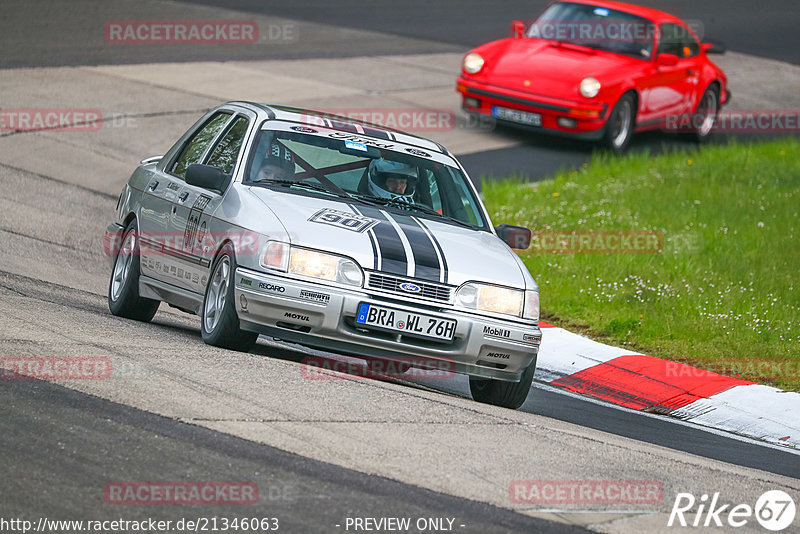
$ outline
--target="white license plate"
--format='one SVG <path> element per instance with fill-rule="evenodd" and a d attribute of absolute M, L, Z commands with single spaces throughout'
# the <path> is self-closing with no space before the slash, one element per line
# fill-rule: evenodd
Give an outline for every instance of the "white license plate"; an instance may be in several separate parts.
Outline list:
<path fill-rule="evenodd" d="M 398 310 L 360 302 L 355 322 L 358 324 L 378 329 L 390 331 L 413 336 L 436 339 L 442 341 L 453 341 L 457 321 L 418 313 Z"/>
<path fill-rule="evenodd" d="M 542 117 L 540 114 L 522 111 L 496 106 L 492 108 L 493 115 L 497 118 L 506 120 L 522 124 L 534 126 L 542 126 Z"/>

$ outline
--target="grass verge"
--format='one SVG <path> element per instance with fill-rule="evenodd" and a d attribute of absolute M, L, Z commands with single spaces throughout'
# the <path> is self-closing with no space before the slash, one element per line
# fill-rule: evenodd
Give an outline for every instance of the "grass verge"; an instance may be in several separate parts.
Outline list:
<path fill-rule="evenodd" d="M 513 178 L 483 182 L 483 196 L 495 224 L 508 223 L 530 227 L 535 233 L 534 246 L 520 255 L 539 284 L 543 319 L 578 330 L 595 339 L 724 374 L 800 392 L 800 140 L 789 138 L 760 144 L 715 146 L 701 150 L 653 156 L 643 154 L 620 158 L 602 155 L 579 171 L 561 173 L 545 181 L 527 184 Z M 635 254 L 607 246 L 621 243 L 607 238 L 619 231 L 648 233 L 660 237 L 661 250 Z M 589 239 L 570 241 L 572 235 L 590 235 Z M 563 246 L 568 243 L 572 252 L 564 253 Z"/>

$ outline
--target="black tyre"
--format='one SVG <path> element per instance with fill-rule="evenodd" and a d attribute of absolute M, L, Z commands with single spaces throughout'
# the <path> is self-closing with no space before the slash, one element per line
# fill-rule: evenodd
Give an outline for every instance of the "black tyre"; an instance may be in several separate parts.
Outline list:
<path fill-rule="evenodd" d="M 696 141 L 700 143 L 706 142 L 712 134 L 716 122 L 719 109 L 719 89 L 717 85 L 713 84 L 707 88 L 700 100 L 696 109 L 692 117 L 692 126 L 694 131 L 691 134 Z"/>
<path fill-rule="evenodd" d="M 619 154 L 623 153 L 627 148 L 633 135 L 635 126 L 636 108 L 634 95 L 630 93 L 625 93 L 619 100 L 614 107 L 606 123 L 603 138 L 603 144 L 613 152 Z"/>
<path fill-rule="evenodd" d="M 136 227 L 136 221 L 132 220 L 124 230 L 120 246 L 116 254 L 108 289 L 108 306 L 113 315 L 145 322 L 150 321 L 154 316 L 161 301 L 141 297 L 139 293 L 140 257 L 139 237 Z"/>
<path fill-rule="evenodd" d="M 485 379 L 473 377 L 469 378 L 470 391 L 473 399 L 479 402 L 512 409 L 516 409 L 523 405 L 530 391 L 535 371 L 535 361 L 523 372 L 522 379 L 518 382 L 508 382 L 491 379 Z"/>
<path fill-rule="evenodd" d="M 240 323 L 235 308 L 235 297 L 233 281 L 236 268 L 236 262 L 233 248 L 229 243 L 224 246 L 215 260 L 207 286 L 201 314 L 201 331 L 203 340 L 208 344 L 232 350 L 247 352 L 255 345 L 258 335 L 257 333 L 240 330 Z"/>

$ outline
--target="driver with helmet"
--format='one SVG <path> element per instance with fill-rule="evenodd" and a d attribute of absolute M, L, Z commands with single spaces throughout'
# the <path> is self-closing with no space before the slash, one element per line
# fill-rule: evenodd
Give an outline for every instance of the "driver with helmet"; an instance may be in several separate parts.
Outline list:
<path fill-rule="evenodd" d="M 295 169 L 295 163 L 291 152 L 284 146 L 276 141 L 273 141 L 270 145 L 259 170 L 253 182 L 270 181 L 285 181 L 289 180 L 293 177 Z"/>
<path fill-rule="evenodd" d="M 389 199 L 396 199 L 409 204 L 414 204 L 413 196 L 416 190 L 417 178 L 417 171 L 414 166 L 404 163 L 379 158 L 371 161 L 368 170 L 368 192 L 375 197 Z"/>

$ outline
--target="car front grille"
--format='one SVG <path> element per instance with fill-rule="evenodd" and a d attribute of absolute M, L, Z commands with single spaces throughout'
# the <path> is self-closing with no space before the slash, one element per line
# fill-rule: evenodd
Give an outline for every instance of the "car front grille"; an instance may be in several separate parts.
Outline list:
<path fill-rule="evenodd" d="M 406 279 L 393 276 L 375 273 L 369 273 L 367 284 L 368 288 L 392 293 L 408 297 L 418 297 L 443 302 L 449 302 L 451 298 L 452 290 L 449 286 L 411 279 Z M 400 286 L 405 283 L 414 284 L 420 288 L 419 292 L 411 292 L 403 290 Z"/>

